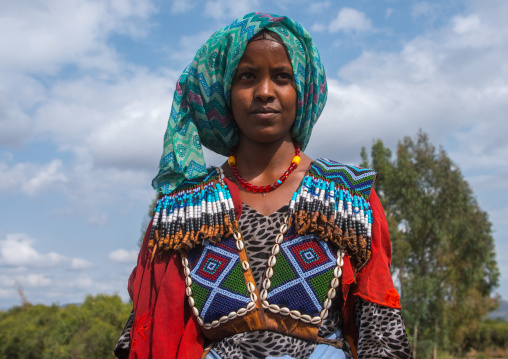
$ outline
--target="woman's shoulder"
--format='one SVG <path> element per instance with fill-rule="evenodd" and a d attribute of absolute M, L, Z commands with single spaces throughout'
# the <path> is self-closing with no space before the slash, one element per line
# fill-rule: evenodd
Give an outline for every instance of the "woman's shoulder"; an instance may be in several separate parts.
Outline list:
<path fill-rule="evenodd" d="M 148 247 L 166 250 L 174 249 L 188 251 L 196 245 L 209 239 L 213 244 L 219 241 L 225 236 L 232 235 L 238 228 L 233 200 L 230 192 L 224 181 L 224 176 L 221 168 L 210 167 L 206 174 L 195 178 L 185 180 L 169 193 L 160 195 L 155 204 Z"/>
<path fill-rule="evenodd" d="M 171 193 L 176 193 L 199 187 L 200 187 L 211 182 L 219 180 L 223 175 L 222 170 L 218 167 L 211 166 L 206 168 L 206 174 L 192 178 L 186 179 L 175 188 Z"/>

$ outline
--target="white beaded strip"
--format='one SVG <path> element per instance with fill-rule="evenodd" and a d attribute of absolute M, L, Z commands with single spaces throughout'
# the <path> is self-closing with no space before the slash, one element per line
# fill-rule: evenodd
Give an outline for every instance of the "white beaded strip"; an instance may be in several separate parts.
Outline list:
<path fill-rule="evenodd" d="M 251 311 L 255 308 L 257 299 L 256 291 L 256 287 L 255 283 L 251 282 L 247 282 L 247 289 L 250 295 L 251 302 L 249 302 L 245 308 L 240 309 L 237 313 L 238 316 L 242 316 Z M 239 251 L 243 250 L 244 246 L 243 238 L 239 231 L 234 231 L 233 236 L 236 241 L 236 246 Z M 241 264 L 244 271 L 248 271 L 250 268 L 248 261 L 241 261 Z M 233 319 L 235 316 L 229 319 Z M 240 311 L 242 311 L 241 313 L 240 315 Z M 244 309 L 245 311 L 241 310 Z M 228 314 L 231 315 L 232 313 Z"/>
<path fill-rule="evenodd" d="M 277 313 L 280 312 L 280 308 L 277 306 L 270 309 L 267 301 L 266 300 L 267 296 L 267 292 L 271 285 L 271 280 L 270 280 L 273 275 L 273 268 L 277 262 L 276 257 L 280 251 L 280 244 L 283 242 L 285 233 L 287 232 L 288 226 L 289 217 L 286 217 L 283 224 L 281 226 L 280 230 L 275 239 L 275 243 L 271 250 L 271 254 L 268 260 L 268 265 L 265 271 L 265 278 L 262 284 L 262 289 L 260 293 L 260 297 L 264 308 L 269 309 L 273 312 L 276 311 Z"/>
<path fill-rule="evenodd" d="M 345 254 L 339 250 L 337 252 L 337 265 L 334 269 L 333 274 L 333 278 L 330 284 L 330 289 L 328 290 L 327 297 L 323 304 L 323 309 L 320 314 L 320 319 L 325 319 L 328 315 L 328 311 L 332 304 L 332 299 L 336 297 L 337 292 L 336 288 L 340 285 L 340 278 L 342 275 L 343 258 Z"/>
<path fill-rule="evenodd" d="M 215 328 L 224 323 L 237 317 L 242 316 L 253 310 L 256 306 L 257 296 L 255 292 L 256 288 L 255 284 L 251 282 L 247 282 L 247 289 L 250 295 L 251 301 L 247 304 L 246 308 L 241 308 L 236 311 L 231 312 L 227 315 L 223 316 L 217 320 L 215 320 L 210 323 L 204 323 L 204 320 L 199 315 L 199 311 L 195 305 L 195 300 L 194 300 L 191 286 L 192 284 L 192 279 L 190 275 L 190 270 L 188 260 L 186 256 L 182 253 L 182 263 L 185 276 L 186 290 L 186 294 L 188 297 L 188 301 L 193 313 L 196 317 L 199 324 L 201 326 L 205 329 Z M 236 246 L 239 252 L 244 248 L 243 240 L 241 234 L 238 232 L 234 232 L 233 235 L 236 241 Z M 250 266 L 247 261 L 241 261 L 241 264 L 244 271 L 249 270 Z"/>
<path fill-rule="evenodd" d="M 271 304 L 267 301 L 268 291 L 271 285 L 271 279 L 273 275 L 273 268 L 277 262 L 276 257 L 280 250 L 280 244 L 283 242 L 284 236 L 288 228 L 288 218 L 286 217 L 285 221 L 281 227 L 279 233 L 276 237 L 274 246 L 272 247 L 271 254 L 268 260 L 268 266 L 265 272 L 265 277 L 262 283 L 262 289 L 260 293 L 260 297 L 263 308 L 268 310 L 273 313 L 287 316 L 287 315 L 296 320 L 300 320 L 306 323 L 310 323 L 316 325 L 328 316 L 328 311 L 332 304 L 332 300 L 336 295 L 336 289 L 340 283 L 340 278 L 342 275 L 342 270 L 344 253 L 339 250 L 337 252 L 337 265 L 334 269 L 333 274 L 333 278 L 330 284 L 330 288 L 328 291 L 327 296 L 323 304 L 323 310 L 321 311 L 319 316 L 312 317 L 306 314 L 302 314 L 297 310 L 291 310 L 286 307 L 280 307 L 276 304 Z"/>

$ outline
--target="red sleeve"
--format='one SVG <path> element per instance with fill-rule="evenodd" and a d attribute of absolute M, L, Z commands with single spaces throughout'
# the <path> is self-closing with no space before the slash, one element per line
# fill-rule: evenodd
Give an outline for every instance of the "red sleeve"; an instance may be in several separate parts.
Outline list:
<path fill-rule="evenodd" d="M 383 208 L 377 195 L 373 189 L 370 198 L 373 219 L 371 241 L 372 254 L 369 263 L 357 274 L 356 283 L 352 289 L 354 294 L 367 301 L 389 307 L 400 309 L 399 296 L 394 286 L 390 271 L 391 257 L 391 245 L 389 235 L 388 226 Z"/>
<path fill-rule="evenodd" d="M 242 202 L 240 197 L 240 193 L 238 188 L 235 183 L 231 181 L 227 178 L 223 178 L 227 186 L 232 198 L 234 206 L 235 214 L 238 221 L 240 217 L 243 209 L 243 207 Z"/>
<path fill-rule="evenodd" d="M 344 258 L 342 285 L 344 304 L 342 312 L 344 323 L 345 337 L 349 343 L 353 351 L 354 356 L 356 359 L 356 349 L 358 341 L 358 331 L 354 323 L 353 313 L 354 309 L 355 296 L 358 296 L 367 301 L 389 307 L 400 309 L 400 305 L 399 296 L 394 286 L 390 271 L 391 255 L 391 245 L 386 217 L 380 201 L 373 189 L 370 196 L 370 202 L 373 219 L 371 239 L 371 258 L 365 267 L 356 274 L 356 279 L 348 257 Z"/>
<path fill-rule="evenodd" d="M 138 258 L 138 262 L 129 279 L 129 293 L 132 299 L 135 316 L 134 324 L 131 330 L 131 347 L 130 358 L 179 358 L 183 359 L 194 358 L 200 358 L 203 352 L 204 338 L 200 328 L 187 303 L 185 280 L 180 255 L 177 251 L 160 256 L 156 254 L 151 264 L 151 253 L 147 248 L 151 226 L 151 223 L 147 230 Z M 235 208 L 235 213 L 238 220 L 242 211 L 242 204 L 237 186 L 229 180 L 225 179 L 231 194 Z"/>
<path fill-rule="evenodd" d="M 129 292 L 133 301 L 133 307 L 135 314 L 134 324 L 131 330 L 131 349 L 129 358 L 200 358 L 203 351 L 204 337 L 196 320 L 186 302 L 184 275 L 179 252 L 174 251 L 169 254 L 165 253 L 162 257 L 156 254 L 152 263 L 150 263 L 151 253 L 147 250 L 147 246 L 151 225 L 147 231 L 139 254 L 137 266 L 134 270 L 129 280 Z"/>

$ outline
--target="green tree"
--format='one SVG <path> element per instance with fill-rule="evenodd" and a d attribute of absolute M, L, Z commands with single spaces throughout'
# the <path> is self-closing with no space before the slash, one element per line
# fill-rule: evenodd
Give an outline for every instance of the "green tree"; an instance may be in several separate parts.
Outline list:
<path fill-rule="evenodd" d="M 155 207 L 157 201 L 159 196 L 158 192 L 156 192 L 154 197 L 151 202 L 151 203 L 147 212 L 147 216 L 143 217 L 141 228 L 140 238 L 138 240 L 138 245 L 140 248 L 143 242 L 146 231 L 149 224 L 152 218 Z"/>
<path fill-rule="evenodd" d="M 96 295 L 98 296 L 88 296 L 82 306 L 70 305 L 63 308 L 58 306 L 30 305 L 13 308 L 6 312 L 0 312 L 0 359 L 42 359 L 95 358 L 113 358 L 113 350 L 132 308 L 131 304 L 123 304 L 119 296 Z"/>
<path fill-rule="evenodd" d="M 465 338 L 465 345 L 466 349 L 474 349 L 477 351 L 484 351 L 488 350 L 493 351 L 500 349 L 504 350 L 508 349 L 508 322 L 500 319 L 485 319 L 478 327 L 475 331 L 467 334 Z"/>
<path fill-rule="evenodd" d="M 491 224 L 486 213 L 481 210 L 468 184 L 464 179 L 458 167 L 452 162 L 443 149 L 437 149 L 430 143 L 427 135 L 421 131 L 415 138 L 405 137 L 398 145 L 396 158 L 392 159 L 391 151 L 379 140 L 372 145 L 370 165 L 379 172 L 375 187 L 386 211 L 393 248 L 392 271 L 399 282 L 403 314 L 414 342 L 421 343 L 426 347 L 434 346 L 434 352 L 439 347 L 459 352 L 464 350 L 464 337 L 477 327 L 484 316 L 495 307 L 496 301 L 489 297 L 498 283 L 499 274 L 495 257 Z M 369 165 L 366 150 L 362 149 L 362 165 Z M 430 354 L 420 351 L 420 344 L 413 348 L 424 357 Z"/>

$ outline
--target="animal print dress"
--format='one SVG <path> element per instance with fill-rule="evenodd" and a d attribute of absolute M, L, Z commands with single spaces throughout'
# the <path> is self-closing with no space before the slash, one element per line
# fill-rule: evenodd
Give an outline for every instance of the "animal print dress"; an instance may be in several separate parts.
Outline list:
<path fill-rule="evenodd" d="M 400 310 L 382 306 L 357 298 L 355 304 L 355 322 L 359 331 L 358 358 L 413 358 Z M 213 345 L 213 350 L 222 358 L 232 358 L 243 359 L 287 356 L 299 359 L 308 359 L 318 344 L 277 333 L 266 331 L 255 331 L 236 334 L 222 339 Z M 239 223 L 255 282 L 260 286 L 273 239 L 273 234 L 278 232 L 287 211 L 287 205 L 268 216 L 264 216 L 248 206 L 244 204 L 242 214 Z M 342 326 L 342 319 L 340 315 L 341 302 L 337 300 L 329 311 L 329 315 L 321 324 L 318 335 L 323 338 L 333 333 Z M 119 358 L 127 358 L 130 345 L 129 335 L 134 316 L 132 313 L 115 349 L 115 355 Z M 347 347 L 343 350 L 347 357 L 352 358 L 351 350 Z"/>

